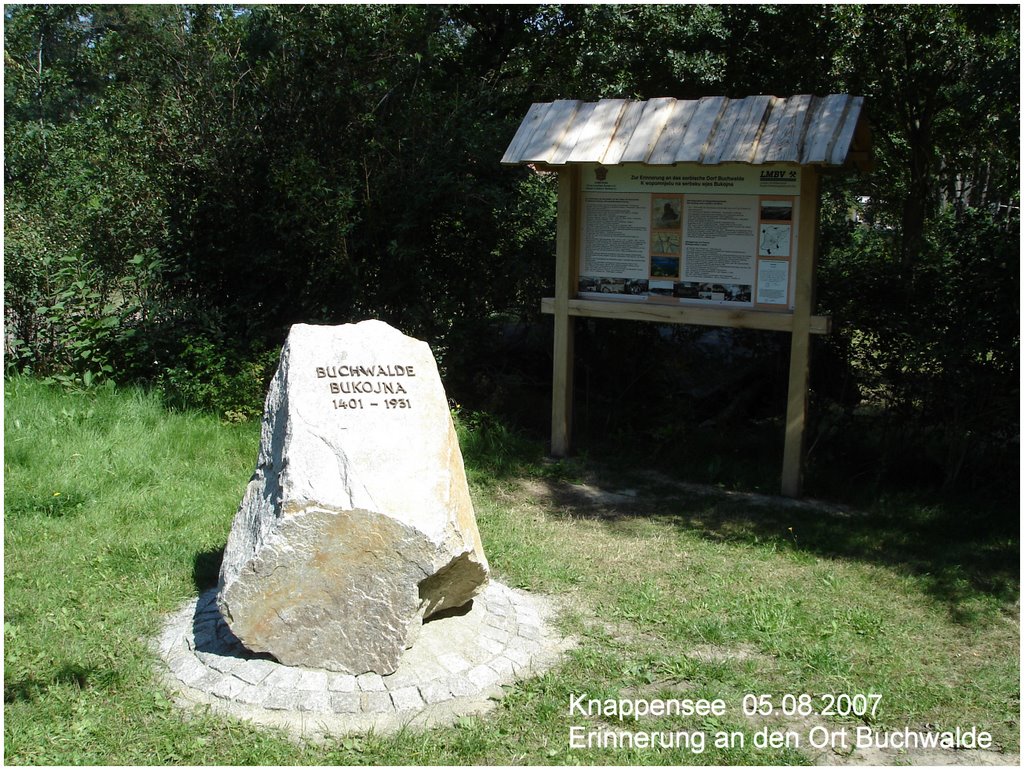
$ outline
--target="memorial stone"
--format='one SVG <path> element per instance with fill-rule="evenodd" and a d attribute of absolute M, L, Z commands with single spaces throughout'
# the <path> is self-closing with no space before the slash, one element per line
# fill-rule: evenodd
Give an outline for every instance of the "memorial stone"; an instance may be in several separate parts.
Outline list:
<path fill-rule="evenodd" d="M 467 604 L 487 583 L 489 572 L 478 532 L 456 433 L 437 367 L 428 345 L 375 320 L 340 326 L 293 325 L 266 399 L 257 466 L 237 513 L 226 545 L 217 602 L 230 629 L 250 651 L 268 653 L 285 665 L 303 665 L 350 673 L 391 674 L 426 616 Z"/>

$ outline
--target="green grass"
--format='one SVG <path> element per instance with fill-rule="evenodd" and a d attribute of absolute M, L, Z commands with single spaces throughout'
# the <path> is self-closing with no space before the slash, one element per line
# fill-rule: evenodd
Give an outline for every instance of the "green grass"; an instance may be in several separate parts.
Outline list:
<path fill-rule="evenodd" d="M 5 761 L 14 764 L 802 764 L 813 755 L 792 749 L 708 748 L 700 755 L 678 750 L 570 750 L 568 726 L 597 722 L 567 715 L 570 696 L 723 698 L 730 708 L 723 718 L 657 718 L 642 723 L 644 729 L 739 730 L 750 736 L 758 725 L 739 713 L 743 694 L 880 692 L 884 700 L 873 724 L 880 728 L 973 726 L 992 732 L 1002 750 L 1019 752 L 1019 632 L 1016 536 L 958 531 L 952 511 L 894 500 L 852 517 L 751 501 L 739 495 L 687 493 L 622 472 L 606 483 L 644 491 L 637 504 L 594 504 L 573 497 L 571 484 L 592 470 L 574 463 L 544 463 L 539 448 L 479 414 L 459 422 L 483 542 L 497 578 L 511 585 L 565 597 L 562 626 L 581 640 L 565 664 L 541 677 L 521 682 L 487 718 L 464 718 L 454 727 L 392 736 L 362 735 L 303 746 L 278 733 L 200 711 L 184 712 L 171 705 L 153 675 L 154 657 L 146 643 L 165 614 L 213 582 L 230 523 L 256 459 L 258 425 L 225 425 L 210 416 L 167 412 L 155 397 L 141 392 L 105 390 L 72 394 L 22 378 L 5 382 L 5 677 Z"/>

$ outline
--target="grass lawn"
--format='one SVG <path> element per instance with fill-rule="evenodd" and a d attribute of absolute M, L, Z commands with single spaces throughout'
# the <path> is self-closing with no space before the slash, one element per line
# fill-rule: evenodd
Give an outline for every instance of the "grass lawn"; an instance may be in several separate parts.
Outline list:
<path fill-rule="evenodd" d="M 172 705 L 156 683 L 148 641 L 167 613 L 215 582 L 221 550 L 256 456 L 258 424 L 226 425 L 206 415 L 170 413 L 152 396 L 136 391 L 101 390 L 74 395 L 22 378 L 5 381 L 4 528 L 4 750 L 9 764 L 805 764 L 821 761 L 813 749 L 753 747 L 753 735 L 763 726 L 804 732 L 817 724 L 835 730 L 869 724 L 877 730 L 988 730 L 1009 764 L 1019 762 L 1019 532 L 995 527 L 983 512 L 889 499 L 866 511 L 846 511 L 678 485 L 667 479 L 623 471 L 592 476 L 594 468 L 541 462 L 539 448 L 482 419 L 465 420 L 463 442 L 482 538 L 496 578 L 510 585 L 564 597 L 563 628 L 581 641 L 564 664 L 542 677 L 522 682 L 486 718 L 462 718 L 454 727 L 390 736 L 362 735 L 302 746 L 281 734 L 199 711 L 183 712 Z M 603 724 L 616 729 L 734 731 L 745 735 L 743 747 L 703 749 L 572 749 L 569 726 L 597 729 Z M 570 698 L 583 693 L 596 698 L 722 698 L 729 708 L 723 716 L 654 718 L 638 723 L 569 715 Z M 875 693 L 882 695 L 875 717 L 745 717 L 741 708 L 745 694 L 768 695 L 780 709 L 786 694 Z"/>

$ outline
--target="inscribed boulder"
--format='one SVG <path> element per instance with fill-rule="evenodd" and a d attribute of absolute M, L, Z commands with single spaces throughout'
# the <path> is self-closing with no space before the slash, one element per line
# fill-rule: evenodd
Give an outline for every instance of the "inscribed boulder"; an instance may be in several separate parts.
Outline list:
<path fill-rule="evenodd" d="M 293 325 L 266 399 L 257 466 L 232 525 L 221 568 L 218 603 L 231 631 L 252 651 L 269 653 L 283 663 L 354 673 L 391 674 L 426 616 L 466 604 L 488 581 L 488 569 L 475 520 L 457 437 L 437 367 L 428 345 L 375 320 L 340 326 Z"/>

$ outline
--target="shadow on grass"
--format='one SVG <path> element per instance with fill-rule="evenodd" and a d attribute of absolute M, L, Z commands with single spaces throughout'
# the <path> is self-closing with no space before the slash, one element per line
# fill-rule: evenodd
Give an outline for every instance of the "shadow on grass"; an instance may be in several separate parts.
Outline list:
<path fill-rule="evenodd" d="M 193 565 L 193 581 L 197 590 L 201 593 L 217 585 L 225 547 L 202 552 L 196 554 Z"/>
<path fill-rule="evenodd" d="M 969 625 L 995 606 L 1010 609 L 1019 599 L 1019 522 L 1016 487 L 1008 484 L 985 495 L 962 496 L 916 488 L 908 478 L 906 488 L 877 479 L 842 485 L 843 497 L 864 510 L 776 497 L 781 463 L 781 444 L 776 426 L 765 424 L 738 442 L 727 433 L 717 437 L 714 430 L 692 432 L 687 441 L 652 440 L 639 447 L 635 438 L 609 436 L 590 444 L 589 457 L 562 461 L 546 473 L 521 446 L 523 439 L 510 446 L 499 433 L 491 436 L 512 458 L 502 456 L 506 465 L 546 490 L 552 515 L 603 519 L 654 518 L 714 541 L 770 547 L 826 558 L 846 559 L 881 565 L 920 579 L 926 591 L 946 606 L 954 622 Z M 495 447 L 488 441 L 473 443 L 466 464 L 493 468 Z M 733 493 L 719 486 L 725 478 L 732 489 L 763 490 L 768 494 Z M 601 490 L 634 489 L 632 496 L 603 495 Z M 594 487 L 567 483 L 572 478 L 595 478 Z M 824 493 L 838 489 L 836 480 Z M 675 482 L 680 476 L 696 483 Z"/>
<path fill-rule="evenodd" d="M 587 518 L 615 522 L 634 517 L 662 521 L 714 541 L 768 547 L 820 557 L 853 560 L 882 565 L 922 579 L 927 593 L 946 605 L 953 621 L 967 625 L 977 622 L 983 609 L 976 600 L 986 599 L 1008 609 L 1019 597 L 1019 530 L 1004 517 L 953 503 L 925 506 L 913 501 L 888 503 L 871 512 L 850 511 L 836 506 L 718 490 L 712 487 L 651 481 L 649 477 L 631 478 L 631 495 L 609 494 L 594 487 L 539 480 L 535 482 L 553 504 L 549 509 L 550 515 Z"/>
<path fill-rule="evenodd" d="M 4 704 L 36 701 L 54 687 L 69 686 L 79 690 L 95 687 L 107 687 L 117 682 L 121 675 L 115 670 L 90 666 L 85 666 L 75 663 L 65 663 L 55 668 L 49 678 L 39 679 L 33 675 L 8 681 L 5 677 L 4 690 Z"/>

